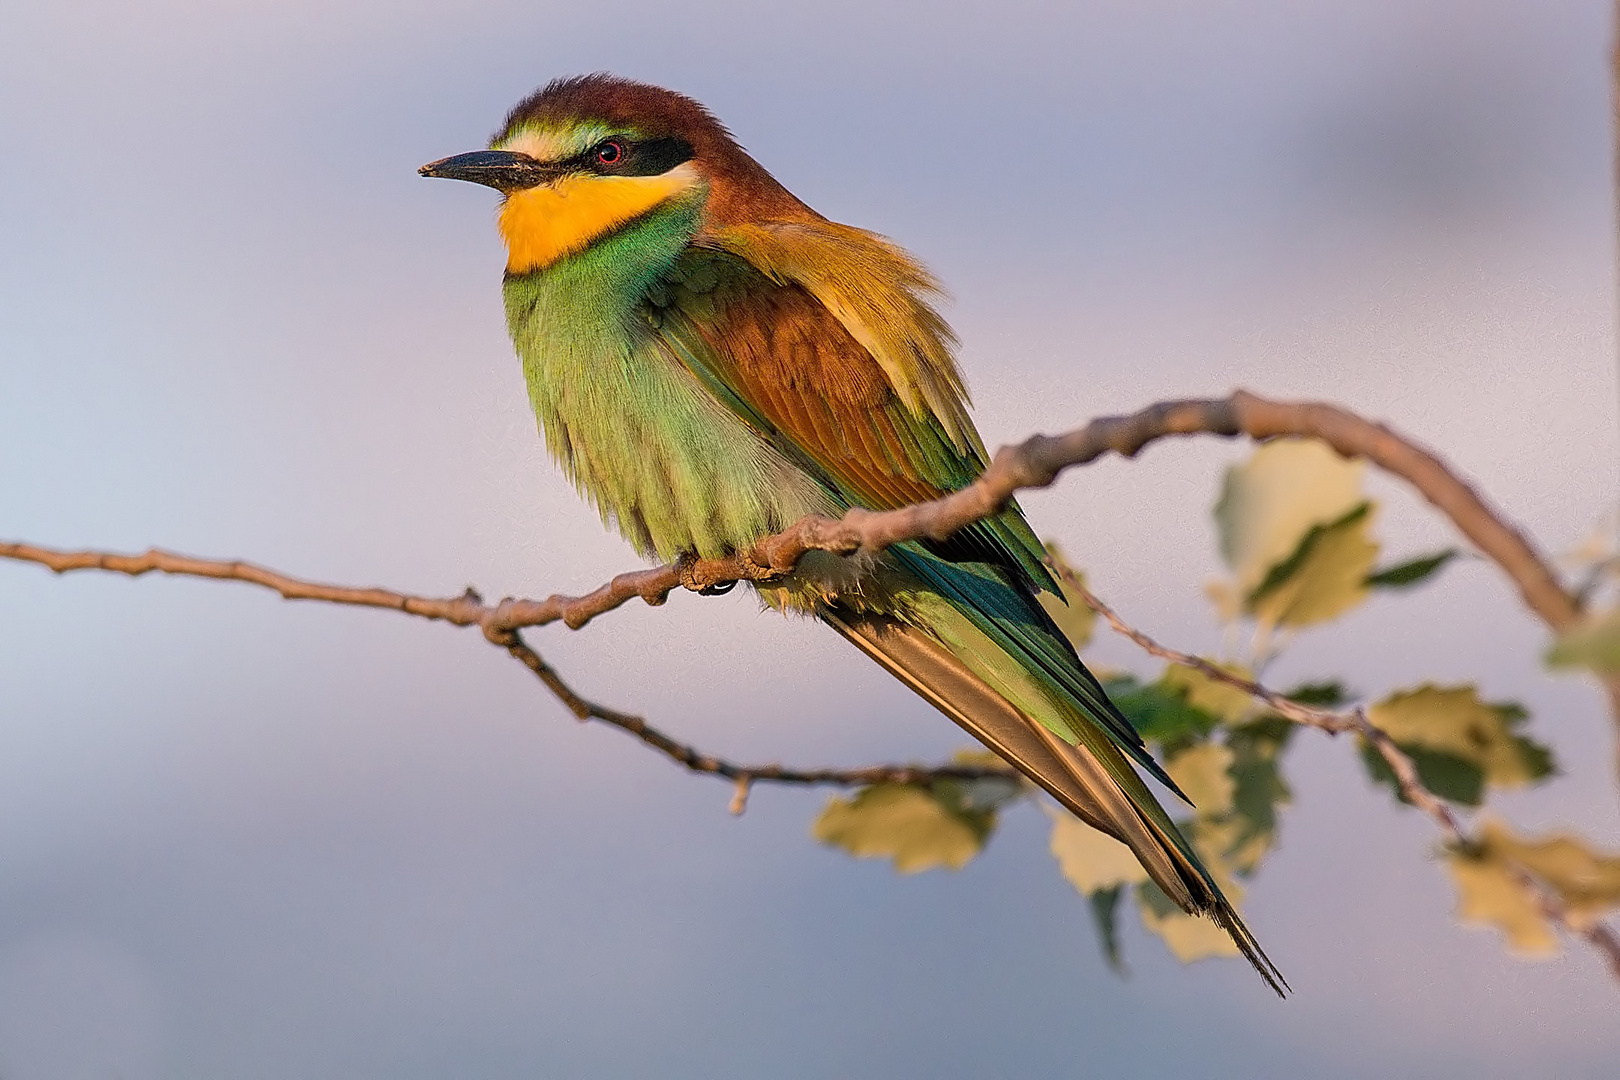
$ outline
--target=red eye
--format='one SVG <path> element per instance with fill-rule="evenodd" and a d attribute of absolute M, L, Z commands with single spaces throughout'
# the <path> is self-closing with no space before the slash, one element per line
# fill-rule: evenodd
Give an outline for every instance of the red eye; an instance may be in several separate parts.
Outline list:
<path fill-rule="evenodd" d="M 623 159 L 625 151 L 622 143 L 616 140 L 609 140 L 599 145 L 595 152 L 596 160 L 602 165 L 613 165 L 618 163 Z"/>

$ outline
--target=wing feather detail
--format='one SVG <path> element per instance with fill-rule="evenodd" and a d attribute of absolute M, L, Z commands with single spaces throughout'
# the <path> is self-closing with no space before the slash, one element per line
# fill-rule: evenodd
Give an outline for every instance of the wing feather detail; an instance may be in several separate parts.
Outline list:
<path fill-rule="evenodd" d="M 809 286 L 771 274 L 738 254 L 718 249 L 691 248 L 646 303 L 649 321 L 685 365 L 761 434 L 836 490 L 847 505 L 880 510 L 936 499 L 971 482 L 985 467 L 984 453 L 965 412 L 948 334 L 914 311 L 904 322 L 909 326 L 906 350 L 913 359 L 937 352 L 945 364 L 913 362 L 913 369 L 935 371 L 934 385 L 950 426 L 931 408 L 912 408 L 891 372 Z M 946 557 L 985 560 L 1009 566 L 1035 589 L 1055 589 L 1041 562 L 1043 549 L 1015 506 L 996 518 L 975 524 L 934 549 Z M 923 301 L 890 299 L 873 305 L 873 310 L 917 308 L 940 322 Z M 902 283 L 868 288 L 866 293 L 907 292 Z"/>
<path fill-rule="evenodd" d="M 954 358 L 955 336 L 928 300 L 943 293 L 934 277 L 905 251 L 878 234 L 820 219 L 730 225 L 713 233 L 715 246 L 745 259 L 777 283 L 793 283 L 807 289 L 879 365 L 904 406 L 915 415 L 931 414 L 960 453 L 985 452 L 967 415 L 967 392 Z"/>
<path fill-rule="evenodd" d="M 648 295 L 645 315 L 676 357 L 768 442 L 801 466 L 843 505 L 882 510 L 937 498 L 972 481 L 985 467 L 985 453 L 967 418 L 948 331 L 916 293 L 928 285 L 913 262 L 883 272 L 867 269 L 861 315 L 839 275 L 783 256 L 782 235 L 789 225 L 731 227 L 731 247 L 689 247 L 663 285 Z M 1035 590 L 1056 588 L 1042 562 L 1044 550 L 1015 504 L 942 542 L 909 542 L 891 549 L 884 563 L 887 580 L 870 596 L 824 594 L 815 602 L 817 615 L 1059 799 L 1070 811 L 1128 843 L 1166 893 L 1186 910 L 1208 914 L 1227 930 L 1267 981 L 1280 992 L 1286 986 L 1132 765 L 1181 794 L 1034 597 Z"/>
<path fill-rule="evenodd" d="M 1185 912 L 1208 916 L 1230 935 L 1241 952 L 1276 994 L 1284 997 L 1289 985 L 1176 828 L 1110 744 L 1068 743 L 1015 708 L 930 635 L 888 617 L 832 608 L 821 615 L 822 620 L 1049 793 L 1081 820 L 1128 845 L 1163 892 Z"/>

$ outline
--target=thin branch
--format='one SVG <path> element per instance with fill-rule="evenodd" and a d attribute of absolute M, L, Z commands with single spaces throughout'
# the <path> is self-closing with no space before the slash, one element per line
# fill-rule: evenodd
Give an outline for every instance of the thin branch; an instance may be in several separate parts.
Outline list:
<path fill-rule="evenodd" d="M 937 779 L 974 779 L 1015 776 L 1011 769 L 961 766 L 878 765 L 844 769 L 792 769 L 776 764 L 742 765 L 704 753 L 657 730 L 642 718 L 595 703 L 578 694 L 506 623 L 513 618 L 526 627 L 559 621 L 576 628 L 590 619 L 579 611 L 610 610 L 636 595 L 656 604 L 679 582 L 663 584 L 662 569 L 621 574 L 603 587 L 583 597 L 553 596 L 543 601 L 505 601 L 496 605 L 485 604 L 474 589 L 452 598 L 426 598 L 378 588 L 352 588 L 311 582 L 241 561 L 215 561 L 178 555 L 155 548 L 137 556 L 88 551 L 65 551 L 18 543 L 0 543 L 0 556 L 42 564 L 59 573 L 93 568 L 137 576 L 150 572 L 247 582 L 270 589 L 287 599 L 312 600 L 397 611 L 459 626 L 479 626 L 490 640 L 521 662 L 580 720 L 597 720 L 627 732 L 692 771 L 731 779 L 789 784 L 850 787 L 878 783 L 923 783 Z"/>
<path fill-rule="evenodd" d="M 683 562 L 622 574 L 585 596 L 554 595 L 542 601 L 507 599 L 490 607 L 472 590 L 458 598 L 430 599 L 379 589 L 351 589 L 302 581 L 247 563 L 195 559 L 155 549 L 134 557 L 91 551 L 68 552 L 17 543 L 0 543 L 0 556 L 40 563 L 58 572 L 92 568 L 138 575 L 154 570 L 172 574 L 241 580 L 270 588 L 290 599 L 309 599 L 390 609 L 461 625 L 479 625 L 487 635 L 560 621 L 574 629 L 636 597 L 657 606 L 678 586 L 700 591 L 744 580 L 766 580 L 790 573 L 808 551 L 878 552 L 901 542 L 926 538 L 943 541 L 962 528 L 1002 511 L 1019 490 L 1048 487 L 1066 469 L 1088 463 L 1111 452 L 1130 458 L 1151 443 L 1167 437 L 1203 434 L 1264 440 L 1285 436 L 1317 437 L 1346 457 L 1362 457 L 1409 482 L 1515 582 L 1526 605 L 1556 632 L 1580 618 L 1579 604 L 1560 584 L 1549 563 L 1522 534 L 1434 455 L 1385 427 L 1333 405 L 1307 402 L 1278 402 L 1241 390 L 1224 399 L 1194 399 L 1159 403 L 1125 417 L 1103 417 L 1063 436 L 1038 435 L 997 452 L 990 466 L 972 484 L 937 500 L 883 512 L 853 509 L 837 520 L 810 515 L 736 556 Z"/>
<path fill-rule="evenodd" d="M 1157 439 L 1197 434 L 1246 435 L 1257 440 L 1294 436 L 1319 438 L 1344 456 L 1364 458 L 1409 482 L 1515 583 L 1526 606 L 1556 633 L 1580 619 L 1580 604 L 1561 584 L 1547 559 L 1523 535 L 1436 456 L 1385 427 L 1333 405 L 1308 402 L 1277 402 L 1240 389 L 1226 399 L 1193 399 L 1158 403 L 1125 417 L 1102 417 L 1064 436 L 1033 436 L 1017 446 L 1002 448 L 978 480 L 941 499 L 884 512 L 853 509 L 838 520 L 812 516 L 732 557 L 679 563 L 621 574 L 584 596 L 553 595 L 541 601 L 508 598 L 490 606 L 472 588 L 456 598 L 426 598 L 378 588 L 358 589 L 308 582 L 245 562 L 198 559 L 155 549 L 134 556 L 92 551 L 65 551 L 18 543 L 0 543 L 0 556 L 39 563 L 59 573 L 90 568 L 136 575 L 152 572 L 244 581 L 274 590 L 286 599 L 307 599 L 388 609 L 463 626 L 477 625 L 491 641 L 504 645 L 512 631 L 561 621 L 573 630 L 637 597 L 650 605 L 661 605 L 673 589 L 709 590 L 742 580 L 765 580 L 788 574 L 808 551 L 877 552 L 904 541 L 927 538 L 943 541 L 963 527 L 1001 511 L 1019 490 L 1049 486 L 1065 469 L 1089 463 L 1110 452 L 1130 458 Z M 1604 682 L 1618 723 L 1620 719 L 1620 679 Z"/>
<path fill-rule="evenodd" d="M 1129 458 L 1159 438 L 1203 434 L 1264 440 L 1286 436 L 1317 437 L 1345 457 L 1363 458 L 1409 483 L 1515 583 L 1526 606 L 1556 633 L 1581 618 L 1581 604 L 1559 582 L 1546 557 L 1438 457 L 1383 426 L 1333 405 L 1309 402 L 1276 402 L 1240 389 L 1228 398 L 1169 401 L 1124 417 L 1104 417 L 1061 437 L 1035 436 L 1014 447 L 1003 447 L 979 479 L 942 499 L 885 512 L 851 510 L 840 521 L 812 516 L 732 557 L 680 563 L 622 574 L 585 596 L 554 595 L 542 601 L 507 599 L 490 606 L 472 589 L 452 598 L 425 598 L 378 588 L 360 589 L 306 582 L 247 562 L 197 559 L 155 549 L 134 556 L 92 551 L 66 551 L 19 543 L 0 543 L 0 557 L 38 563 L 58 572 L 94 568 L 136 576 L 150 572 L 249 582 L 278 592 L 283 597 L 388 609 L 461 626 L 479 626 L 486 637 L 526 665 L 577 717 L 615 725 L 693 771 L 731 779 L 737 784 L 732 810 L 740 813 L 752 782 L 853 786 L 878 782 L 912 783 L 947 777 L 1009 776 L 1008 770 L 881 765 L 855 769 L 787 769 L 777 765 L 741 766 L 700 752 L 649 726 L 644 719 L 595 704 L 575 693 L 516 631 L 559 621 L 574 629 L 636 597 L 651 605 L 662 604 L 677 586 L 701 592 L 741 580 L 766 580 L 786 575 L 808 551 L 877 552 L 906 541 L 926 538 L 944 541 L 961 528 L 1002 511 L 1018 491 L 1049 486 L 1065 470 L 1113 452 Z M 1390 766 L 1403 797 L 1434 819 L 1449 843 L 1466 843 L 1470 838 L 1449 807 L 1422 784 L 1412 760 L 1359 709 L 1339 714 L 1305 705 L 1200 659 L 1160 645 L 1128 625 L 1071 577 L 1070 583 L 1119 631 L 1147 650 L 1241 689 L 1288 719 L 1337 735 L 1351 730 L 1374 747 Z M 1620 940 L 1602 924 L 1575 928 L 1563 912 L 1562 902 L 1527 875 L 1549 917 L 1587 938 L 1604 953 L 1620 978 Z M 1606 684 L 1612 701 L 1620 707 L 1620 679 Z"/>
<path fill-rule="evenodd" d="M 1240 390 L 1232 398 L 1243 433 L 1259 441 L 1286 435 L 1319 438 L 1343 456 L 1368 460 L 1390 474 L 1403 478 L 1453 523 L 1457 530 L 1515 583 L 1526 606 L 1554 631 L 1564 631 L 1582 616 L 1578 603 L 1563 587 L 1549 560 L 1514 526 L 1437 456 L 1384 426 L 1330 404 L 1274 402 Z"/>
<path fill-rule="evenodd" d="M 1120 634 L 1149 654 L 1195 670 L 1213 680 L 1242 691 L 1285 719 L 1335 735 L 1353 733 L 1377 751 L 1392 771 L 1401 797 L 1433 819 L 1448 846 L 1461 849 L 1477 842 L 1448 804 L 1424 785 L 1413 760 L 1387 733 L 1372 723 L 1363 707 L 1339 712 L 1306 705 L 1235 672 L 1229 671 L 1200 657 L 1168 647 L 1128 623 L 1083 584 L 1078 575 L 1066 567 L 1057 566 L 1053 569 L 1083 602 Z M 1604 958 L 1616 979 L 1620 981 L 1620 937 L 1604 923 L 1572 920 L 1562 899 L 1522 867 L 1514 867 L 1520 882 L 1535 899 L 1543 914 L 1572 934 L 1585 938 Z"/>
<path fill-rule="evenodd" d="M 992 778 L 1015 778 L 1019 774 L 1006 767 L 881 765 L 842 769 L 795 769 L 776 764 L 743 765 L 710 755 L 677 740 L 648 724 L 644 718 L 597 704 L 574 691 L 549 664 L 514 631 L 508 631 L 502 639 L 493 640 L 538 677 L 545 686 L 581 721 L 596 720 L 622 730 L 695 773 L 711 775 L 734 781 L 738 786 L 731 812 L 740 814 L 746 802 L 746 786 L 759 782 L 807 786 L 855 787 L 878 783 L 923 784 L 942 779 L 970 780 Z"/>
<path fill-rule="evenodd" d="M 654 606 L 662 604 L 671 590 L 680 585 L 679 571 L 671 566 L 624 573 L 585 596 L 554 595 L 540 601 L 506 599 L 495 605 L 486 604 L 478 592 L 470 588 L 457 597 L 435 598 L 412 595 L 381 588 L 359 588 L 330 585 L 297 578 L 247 562 L 201 559 L 153 548 L 135 556 L 89 550 L 67 551 L 22 543 L 0 542 L 0 557 L 41 564 L 58 573 L 94 569 L 139 576 L 150 572 L 245 582 L 267 588 L 290 600 L 312 600 L 397 611 L 459 626 L 479 626 L 492 640 L 503 632 L 560 621 L 576 630 L 596 616 L 637 597 Z"/>
<path fill-rule="evenodd" d="M 881 513 L 854 509 L 839 521 L 806 517 L 783 533 L 763 540 L 738 563 L 735 578 L 703 576 L 727 560 L 701 564 L 694 571 L 704 583 L 757 577 L 750 564 L 777 574 L 788 572 L 807 551 L 817 549 L 846 554 L 859 550 L 875 552 L 901 542 L 924 538 L 943 541 L 963 527 L 1001 511 L 1019 490 L 1047 487 L 1067 468 L 1086 464 L 1110 452 L 1130 458 L 1151 443 L 1167 437 L 1206 434 L 1228 437 L 1243 435 L 1261 441 L 1287 436 L 1319 438 L 1343 456 L 1365 459 L 1408 482 L 1515 583 L 1526 606 L 1555 631 L 1567 628 L 1581 616 L 1578 604 L 1560 583 L 1550 564 L 1531 542 L 1438 457 L 1382 425 L 1326 403 L 1274 401 L 1240 389 L 1228 398 L 1162 402 L 1125 417 L 1100 417 L 1079 430 L 1055 437 L 1039 435 L 997 452 L 990 466 L 975 482 L 939 500 Z"/>
<path fill-rule="evenodd" d="M 1115 611 L 1086 587 L 1078 575 L 1066 567 L 1052 566 L 1053 570 L 1082 601 L 1109 624 L 1114 631 L 1130 640 L 1145 652 L 1178 665 L 1193 669 L 1211 679 L 1233 687 L 1264 704 L 1274 712 L 1294 722 L 1335 734 L 1358 730 L 1356 722 L 1345 714 L 1308 705 L 1290 698 L 1238 673 L 1220 667 L 1201 657 L 1167 647 L 1123 621 Z"/>

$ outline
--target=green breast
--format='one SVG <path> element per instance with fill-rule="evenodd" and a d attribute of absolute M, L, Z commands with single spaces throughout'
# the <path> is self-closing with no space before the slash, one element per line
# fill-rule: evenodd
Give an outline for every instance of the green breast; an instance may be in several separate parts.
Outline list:
<path fill-rule="evenodd" d="M 697 229 L 700 205 L 690 200 L 659 211 L 540 272 L 508 278 L 504 290 L 509 329 L 522 362 L 532 404 L 551 455 L 602 516 L 643 554 L 669 560 L 689 551 L 714 558 L 786 526 L 804 514 L 831 510 L 827 496 L 813 480 L 784 460 L 731 411 L 718 403 L 671 353 L 643 314 L 644 297 L 668 272 Z"/>

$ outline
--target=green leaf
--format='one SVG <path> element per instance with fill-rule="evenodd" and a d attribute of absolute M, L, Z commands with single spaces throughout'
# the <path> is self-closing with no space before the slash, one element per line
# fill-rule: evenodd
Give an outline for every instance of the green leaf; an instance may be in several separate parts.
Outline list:
<path fill-rule="evenodd" d="M 1282 718 L 1271 717 L 1228 730 L 1225 741 L 1234 758 L 1229 770 L 1235 784 L 1230 813 L 1218 822 L 1202 820 L 1195 823 L 1200 849 L 1214 850 L 1241 875 L 1251 875 L 1276 843 L 1278 828 L 1278 808 L 1291 802 L 1291 793 L 1281 773 L 1281 755 L 1298 727 Z"/>
<path fill-rule="evenodd" d="M 1173 746 L 1204 738 L 1220 724 L 1217 716 L 1189 704 L 1183 692 L 1177 687 L 1167 686 L 1161 681 L 1144 685 L 1129 675 L 1105 680 L 1104 686 L 1112 700 L 1144 739 L 1157 742 L 1164 746 Z"/>
<path fill-rule="evenodd" d="M 1448 867 L 1459 895 L 1457 918 L 1466 923 L 1493 925 L 1503 933 L 1511 951 L 1525 957 L 1550 957 L 1558 953 L 1558 940 L 1534 896 L 1511 866 L 1499 857 L 1484 851 L 1463 851 L 1453 849 L 1446 854 Z"/>
<path fill-rule="evenodd" d="M 1558 952 L 1558 940 L 1536 896 L 1526 886 L 1523 876 L 1527 874 L 1559 897 L 1569 922 L 1577 929 L 1587 928 L 1620 905 L 1620 857 L 1596 852 L 1581 838 L 1562 833 L 1536 840 L 1521 839 L 1500 823 L 1487 819 L 1482 823 L 1477 843 L 1465 847 L 1449 849 L 1446 858 L 1459 894 L 1458 917 L 1464 921 L 1493 925 L 1503 932 L 1511 950 L 1525 956 L 1549 956 Z"/>
<path fill-rule="evenodd" d="M 1215 678 L 1196 668 L 1173 663 L 1166 666 L 1159 683 L 1167 689 L 1180 694 L 1189 705 L 1228 723 L 1240 722 L 1255 713 L 1259 707 L 1253 697 L 1243 689 Z M 1241 665 L 1206 661 L 1216 668 L 1246 679 L 1252 679 L 1252 672 Z"/>
<path fill-rule="evenodd" d="M 1546 662 L 1552 668 L 1584 667 L 1602 674 L 1620 674 L 1620 609 L 1586 619 L 1558 637 L 1546 654 Z"/>
<path fill-rule="evenodd" d="M 1185 914 L 1153 881 L 1145 881 L 1136 887 L 1136 896 L 1143 926 L 1161 938 L 1173 954 L 1184 963 L 1212 957 L 1238 956 L 1240 952 L 1230 936 L 1208 917 Z M 1236 905 L 1243 897 L 1243 890 L 1231 877 L 1219 855 L 1199 844 L 1196 832 L 1189 832 L 1211 874 L 1231 902 Z"/>
<path fill-rule="evenodd" d="M 1064 877 L 1082 894 L 1090 896 L 1100 891 L 1147 880 L 1147 873 L 1139 861 L 1126 845 L 1063 811 L 1047 810 L 1053 821 L 1050 849 Z"/>
<path fill-rule="evenodd" d="M 897 872 L 913 873 L 940 866 L 958 870 L 979 853 L 996 824 L 995 810 L 968 810 L 958 803 L 959 794 L 948 789 L 937 793 L 919 785 L 876 784 L 862 789 L 849 799 L 833 796 L 811 829 L 819 842 L 844 849 L 856 857 L 884 857 L 893 859 Z"/>
<path fill-rule="evenodd" d="M 1233 750 L 1217 742 L 1205 742 L 1184 748 L 1165 761 L 1164 768 L 1196 809 L 1200 818 L 1219 818 L 1232 810 L 1237 783 L 1229 771 L 1234 761 Z"/>
<path fill-rule="evenodd" d="M 1344 704 L 1350 700 L 1352 696 L 1340 680 L 1331 680 L 1301 684 L 1287 691 L 1285 696 L 1302 704 L 1325 708 L 1333 708 Z"/>
<path fill-rule="evenodd" d="M 1093 636 L 1096 614 L 1059 574 L 1058 581 L 1065 603 L 1048 593 L 1039 593 L 1038 600 L 1077 651 L 1083 650 L 1090 642 Z M 1055 542 L 1048 541 L 1045 545 L 1050 563 L 1059 570 L 1066 570 L 1084 584 L 1084 574 L 1070 564 L 1060 546 Z"/>
<path fill-rule="evenodd" d="M 1142 923 L 1146 929 L 1160 937 L 1174 956 L 1183 963 L 1190 963 L 1201 959 L 1239 956 L 1240 952 L 1232 938 L 1208 917 L 1190 915 L 1180 910 L 1155 884 L 1147 882 L 1136 889 Z M 1241 895 L 1241 889 L 1234 884 L 1222 886 L 1234 904 Z"/>
<path fill-rule="evenodd" d="M 1516 703 L 1488 703 L 1481 700 L 1474 685 L 1443 687 L 1427 684 L 1414 689 L 1393 694 L 1369 708 L 1368 718 L 1418 761 L 1420 750 L 1430 755 L 1418 764 L 1421 777 L 1464 790 L 1469 786 L 1465 765 L 1480 770 L 1485 784 L 1501 788 L 1522 787 L 1543 779 L 1555 770 L 1549 749 L 1516 732 L 1527 719 L 1527 711 Z"/>
<path fill-rule="evenodd" d="M 1180 907 L 1155 883 L 1149 880 L 1141 883 L 1136 890 L 1136 898 L 1140 906 L 1160 918 L 1181 912 Z"/>
<path fill-rule="evenodd" d="M 1008 803 L 1023 797 L 1037 789 L 1018 773 L 1005 776 L 992 776 L 973 779 L 935 779 L 928 787 L 929 793 L 951 811 L 970 815 L 998 810 Z M 972 767 L 1013 769 L 1008 762 L 992 751 L 981 747 L 971 747 L 953 752 L 951 760 L 953 764 Z"/>
<path fill-rule="evenodd" d="M 1441 798 L 1467 806 L 1479 806 L 1483 801 L 1485 789 L 1485 773 L 1481 766 L 1458 756 L 1417 746 L 1401 746 L 1402 750 L 1411 758 L 1423 786 Z M 1360 749 L 1364 764 L 1374 782 L 1387 785 L 1402 802 L 1407 801 L 1399 788 L 1395 774 L 1381 754 L 1372 746 L 1363 742 Z"/>
<path fill-rule="evenodd" d="M 1064 877 L 1087 899 L 1103 952 L 1110 966 L 1120 973 L 1124 971 L 1117 926 L 1117 903 L 1125 888 L 1147 880 L 1147 872 L 1127 846 L 1063 811 L 1048 809 L 1053 825 L 1050 841 L 1050 849 Z"/>
<path fill-rule="evenodd" d="M 1100 947 L 1110 968 L 1120 975 L 1126 974 L 1118 931 L 1118 905 L 1124 890 L 1122 886 L 1116 885 L 1090 894 L 1088 899 L 1093 921 L 1098 933 Z"/>
<path fill-rule="evenodd" d="M 1411 587 L 1427 579 L 1461 554 L 1457 548 L 1451 547 L 1435 553 L 1390 566 L 1369 575 L 1365 581 L 1366 586 L 1374 588 L 1399 589 Z"/>
<path fill-rule="evenodd" d="M 1373 511 L 1372 503 L 1364 501 L 1339 518 L 1333 521 L 1311 526 L 1301 538 L 1298 545 L 1287 558 L 1271 566 L 1258 584 L 1251 590 L 1247 603 L 1252 604 L 1283 584 L 1303 569 L 1325 536 L 1336 528 L 1363 520 Z"/>
<path fill-rule="evenodd" d="M 1292 556 L 1310 529 L 1340 520 L 1364 502 L 1361 491 L 1362 465 L 1343 459 L 1318 440 L 1278 439 L 1262 445 L 1245 463 L 1228 468 L 1214 513 L 1218 528 L 1220 552 L 1233 573 L 1240 595 L 1251 595 L 1273 567 Z"/>
<path fill-rule="evenodd" d="M 1378 545 L 1370 536 L 1372 504 L 1364 502 L 1337 520 L 1309 529 L 1295 551 L 1286 559 L 1272 567 L 1246 600 L 1246 611 L 1263 624 L 1299 628 L 1331 620 L 1365 600 L 1367 592 L 1366 578 L 1377 556 Z"/>
<path fill-rule="evenodd" d="M 1590 926 L 1620 905 L 1620 857 L 1595 852 L 1582 838 L 1562 833 L 1535 840 L 1521 839 L 1495 820 L 1486 820 L 1481 829 L 1481 846 L 1486 853 L 1506 859 L 1525 869 L 1558 894 L 1570 922 L 1578 928 Z"/>
<path fill-rule="evenodd" d="M 1533 784 L 1557 774 L 1559 770 L 1550 748 L 1524 736 L 1514 736 L 1516 751 L 1528 775 L 1527 783 Z"/>

